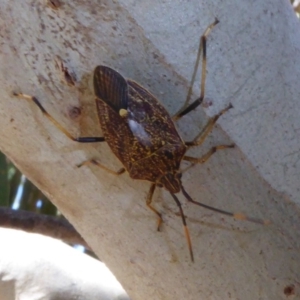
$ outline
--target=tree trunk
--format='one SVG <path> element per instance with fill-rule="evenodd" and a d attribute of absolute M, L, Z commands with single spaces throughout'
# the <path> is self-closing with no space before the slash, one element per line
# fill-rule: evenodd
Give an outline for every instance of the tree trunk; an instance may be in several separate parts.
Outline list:
<path fill-rule="evenodd" d="M 288 1 L 262 1 L 166 1 L 28 1 L 2 0 L 0 6 L 0 32 L 1 36 L 0 69 L 1 98 L 0 103 L 0 148 L 53 202 L 82 235 L 97 254 L 113 272 L 133 299 L 284 299 L 286 292 L 300 289 L 299 215 L 300 127 L 299 83 L 300 43 L 299 24 Z M 94 166 L 84 166 L 78 169 L 76 165 L 90 158 L 96 158 L 111 169 L 118 170 L 121 166 L 106 144 L 78 144 L 68 139 L 44 117 L 34 104 L 12 96 L 12 92 L 21 92 L 36 96 L 51 115 L 76 136 L 101 136 L 101 129 L 97 118 L 91 79 L 96 65 L 107 65 L 117 70 L 124 76 L 137 81 L 159 98 L 172 115 L 184 102 L 195 61 L 200 35 L 216 17 L 220 22 L 208 36 L 206 97 L 204 102 L 205 112 L 209 115 L 215 114 L 232 102 L 233 108 L 221 118 L 219 124 L 202 147 L 193 150 L 191 155 L 198 157 L 214 145 L 235 143 L 237 147 L 217 152 L 206 164 L 189 169 L 183 176 L 183 185 L 195 200 L 229 211 L 242 211 L 257 218 L 270 219 L 272 225 L 264 226 L 234 220 L 190 204 L 180 195 L 192 239 L 195 263 L 191 263 L 177 206 L 165 190 L 155 192 L 153 205 L 162 213 L 164 222 L 160 233 L 156 231 L 156 216 L 144 205 L 150 183 L 131 180 L 127 174 L 116 177 Z M 191 140 L 208 121 L 203 109 L 198 108 L 177 123 L 184 140 Z M 193 96 L 198 97 L 200 82 L 197 78 Z"/>

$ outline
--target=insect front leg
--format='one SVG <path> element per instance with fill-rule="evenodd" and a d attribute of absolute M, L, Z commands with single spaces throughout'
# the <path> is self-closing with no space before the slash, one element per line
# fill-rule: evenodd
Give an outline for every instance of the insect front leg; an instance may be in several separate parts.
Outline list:
<path fill-rule="evenodd" d="M 45 116 L 64 134 L 69 138 L 74 141 L 81 143 L 86 143 L 101 142 L 105 141 L 104 137 L 75 137 L 55 119 L 47 112 L 36 97 L 28 95 L 21 93 L 13 93 L 14 96 L 25 99 L 31 101 L 33 101 L 39 108 L 43 114 Z"/>
<path fill-rule="evenodd" d="M 159 231 L 163 220 L 162 221 L 162 216 L 151 204 L 153 196 L 156 186 L 156 184 L 152 183 L 151 186 L 147 196 L 146 205 L 158 216 L 158 220 L 157 231 Z"/>

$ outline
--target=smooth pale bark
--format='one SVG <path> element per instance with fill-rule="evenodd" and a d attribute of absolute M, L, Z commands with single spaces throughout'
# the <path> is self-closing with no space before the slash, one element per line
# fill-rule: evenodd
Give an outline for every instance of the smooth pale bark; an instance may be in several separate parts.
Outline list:
<path fill-rule="evenodd" d="M 123 288 L 103 263 L 93 258 L 74 249 L 58 240 L 38 234 L 32 234 L 17 230 L 0 228 L 1 247 L 0 248 L 0 300 L 28 299 L 35 300 L 48 300 L 52 299 L 61 300 L 70 300 L 74 299 L 89 300 L 95 299 L 108 300 L 129 300 Z"/>
<path fill-rule="evenodd" d="M 87 1 L 66 2 L 55 11 L 42 2 L 2 0 L 0 6 L 1 33 L 0 72 L 1 93 L 0 108 L 0 147 L 33 182 L 46 193 L 113 272 L 133 299 L 284 299 L 287 286 L 299 289 L 300 239 L 299 227 L 300 121 L 299 94 L 300 35 L 297 20 L 289 3 L 277 0 L 257 1 Z M 231 102 L 234 108 L 220 119 L 219 125 L 202 148 L 193 150 L 192 155 L 199 156 L 213 145 L 236 142 L 237 148 L 217 153 L 204 166 L 197 166 L 184 174 L 183 184 L 194 199 L 224 209 L 244 212 L 252 216 L 272 220 L 271 226 L 262 226 L 239 222 L 188 204 L 181 198 L 191 233 L 196 263 L 190 262 L 181 222 L 176 205 L 169 194 L 162 190 L 155 193 L 155 207 L 163 213 L 164 225 L 160 233 L 155 232 L 156 216 L 146 208 L 145 200 L 149 186 L 147 182 L 133 181 L 126 174 L 116 177 L 96 167 L 84 167 L 77 170 L 76 165 L 89 158 L 96 158 L 115 171 L 121 167 L 106 144 L 81 145 L 69 140 L 48 121 L 33 104 L 10 96 L 13 90 L 36 95 L 50 113 L 75 135 L 86 136 L 102 136 L 96 114 L 91 80 L 94 67 L 99 64 L 108 65 L 150 89 L 173 114 L 184 101 L 195 60 L 199 36 L 216 16 L 220 21 L 208 38 L 208 56 L 205 112 L 209 115 L 215 114 Z M 200 108 L 177 123 L 185 140 L 191 139 L 208 120 Z M 67 86 L 56 63 L 62 61 L 75 78 L 75 86 Z M 74 118 L 73 107 L 81 107 L 81 117 Z M 200 95 L 196 85 L 194 96 Z"/>

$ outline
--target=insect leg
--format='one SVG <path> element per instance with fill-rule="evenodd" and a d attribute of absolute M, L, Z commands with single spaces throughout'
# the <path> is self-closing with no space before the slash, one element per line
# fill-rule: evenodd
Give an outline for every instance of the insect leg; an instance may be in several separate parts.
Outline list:
<path fill-rule="evenodd" d="M 192 162 L 194 164 L 198 163 L 202 164 L 204 163 L 218 150 L 230 148 L 232 148 L 236 145 L 233 144 L 231 145 L 220 145 L 212 147 L 207 153 L 199 158 L 192 157 L 188 156 L 184 156 L 183 159 L 184 160 Z"/>
<path fill-rule="evenodd" d="M 101 168 L 114 175 L 120 175 L 124 173 L 126 169 L 122 168 L 117 171 L 114 171 L 101 164 L 100 162 L 94 159 L 90 159 L 92 160 L 88 160 L 83 162 L 76 166 L 79 167 L 77 168 L 84 166 L 82 165 L 87 165 L 92 164 L 97 166 Z"/>
<path fill-rule="evenodd" d="M 201 36 L 198 50 L 196 62 L 190 85 L 185 103 L 181 109 L 173 116 L 173 120 L 177 120 L 188 113 L 193 110 L 201 104 L 204 98 L 205 94 L 206 69 L 206 40 L 208 35 L 214 26 L 218 24 L 220 22 L 216 19 L 213 23 L 209 25 L 202 36 Z M 201 82 L 201 90 L 200 97 L 197 99 L 192 103 L 188 105 L 192 92 L 192 90 L 196 76 L 200 60 L 201 52 L 203 53 L 202 61 Z"/>
<path fill-rule="evenodd" d="M 202 131 L 195 137 L 193 141 L 189 142 L 185 142 L 186 146 L 190 147 L 195 146 L 201 145 L 204 141 L 213 128 L 220 116 L 227 112 L 227 111 L 233 107 L 230 103 L 229 106 L 222 110 L 221 112 L 210 119 Z"/>
<path fill-rule="evenodd" d="M 183 194 L 188 201 L 192 203 L 210 210 L 229 216 L 230 216 L 238 220 L 246 220 L 255 223 L 266 225 L 270 223 L 268 220 L 263 220 L 255 218 L 250 217 L 242 213 L 236 213 L 230 212 L 223 210 L 210 206 L 207 205 L 200 202 L 194 201 L 190 196 L 185 190 L 183 186 L 181 184 L 181 189 Z"/>
<path fill-rule="evenodd" d="M 21 93 L 13 93 L 13 95 L 27 100 L 32 101 L 37 105 L 43 114 L 45 116 L 63 133 L 69 138 L 74 141 L 82 143 L 86 143 L 101 142 L 105 141 L 104 137 L 80 137 L 76 138 L 71 134 L 58 122 L 46 111 L 37 98 L 32 96 Z"/>
<path fill-rule="evenodd" d="M 194 259 L 192 245 L 190 236 L 189 231 L 187 226 L 186 221 L 181 204 L 177 197 L 174 194 L 170 193 L 176 203 L 179 208 L 182 220 L 184 227 L 186 237 L 189 250 L 192 263 L 193 261 L 194 263 Z"/>
<path fill-rule="evenodd" d="M 157 231 L 159 231 L 163 220 L 161 214 L 151 205 L 152 199 L 156 186 L 154 183 L 152 183 L 149 191 L 147 196 L 146 205 L 158 216 L 158 220 Z"/>

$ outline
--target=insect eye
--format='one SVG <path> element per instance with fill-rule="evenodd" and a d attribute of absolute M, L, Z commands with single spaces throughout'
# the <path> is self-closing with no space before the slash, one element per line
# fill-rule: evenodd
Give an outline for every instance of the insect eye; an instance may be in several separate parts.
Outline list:
<path fill-rule="evenodd" d="M 164 153 L 167 158 L 171 160 L 175 157 L 174 156 L 173 153 L 169 151 L 165 151 L 165 153 Z"/>

